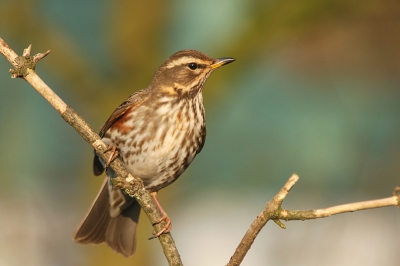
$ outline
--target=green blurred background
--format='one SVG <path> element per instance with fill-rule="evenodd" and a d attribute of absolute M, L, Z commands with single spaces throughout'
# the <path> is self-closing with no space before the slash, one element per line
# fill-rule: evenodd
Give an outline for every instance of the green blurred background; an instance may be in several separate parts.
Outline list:
<path fill-rule="evenodd" d="M 50 87 L 97 130 L 114 109 L 132 93 L 147 86 L 159 65 L 171 54 L 182 49 L 198 49 L 214 57 L 234 57 L 237 61 L 213 74 L 204 89 L 208 131 L 207 141 L 202 152 L 178 181 L 160 192 L 160 199 L 173 222 L 173 234 L 185 265 L 225 265 L 253 219 L 293 172 L 300 174 L 300 180 L 283 204 L 286 209 L 309 209 L 390 196 L 395 185 L 400 185 L 400 50 L 400 2 L 395 0 L 367 1 L 346 0 L 228 1 L 119 1 L 1 0 L 0 5 L 0 35 L 18 54 L 32 42 L 33 54 L 51 49 L 51 54 L 38 65 L 37 72 Z M 91 173 L 92 150 L 52 107 L 23 80 L 10 80 L 10 63 L 0 58 L 0 168 L 2 173 L 0 191 L 0 265 L 167 265 L 157 240 L 147 241 L 152 230 L 144 214 L 140 219 L 137 254 L 128 260 L 114 253 L 104 245 L 94 246 L 77 245 L 71 239 L 72 232 L 89 207 L 102 181 Z M 398 265 L 400 211 L 394 207 L 341 215 L 316 221 L 288 222 L 286 231 L 271 223 L 264 228 L 242 265 Z"/>

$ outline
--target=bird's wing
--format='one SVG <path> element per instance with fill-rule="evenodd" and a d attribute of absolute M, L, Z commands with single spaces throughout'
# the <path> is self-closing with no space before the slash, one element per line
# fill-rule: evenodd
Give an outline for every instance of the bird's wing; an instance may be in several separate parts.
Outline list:
<path fill-rule="evenodd" d="M 133 108 L 136 108 L 142 104 L 147 98 L 148 94 L 146 90 L 141 90 L 134 93 L 126 100 L 119 106 L 117 107 L 105 123 L 101 128 L 99 135 L 103 138 L 108 129 L 120 118 L 129 110 Z M 93 163 L 93 171 L 96 176 L 100 175 L 104 172 L 104 167 L 98 156 L 95 151 Z"/>
<path fill-rule="evenodd" d="M 118 120 L 126 111 L 132 108 L 136 108 L 142 104 L 147 97 L 147 95 L 148 95 L 146 90 L 141 90 L 134 93 L 126 100 L 116 108 L 105 123 L 101 128 L 99 133 L 100 137 L 104 137 L 106 131 L 110 128 L 112 124 Z"/>

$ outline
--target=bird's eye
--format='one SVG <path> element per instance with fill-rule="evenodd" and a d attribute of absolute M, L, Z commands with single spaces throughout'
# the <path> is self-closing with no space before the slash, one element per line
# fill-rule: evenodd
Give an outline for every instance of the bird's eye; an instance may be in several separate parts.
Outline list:
<path fill-rule="evenodd" d="M 198 65 L 196 63 L 192 62 L 193 63 L 189 63 L 188 66 L 191 70 L 193 70 L 197 69 Z"/>

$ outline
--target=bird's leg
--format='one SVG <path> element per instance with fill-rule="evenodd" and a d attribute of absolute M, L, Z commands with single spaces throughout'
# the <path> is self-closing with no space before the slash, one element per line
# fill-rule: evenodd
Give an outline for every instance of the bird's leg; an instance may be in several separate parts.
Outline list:
<path fill-rule="evenodd" d="M 148 239 L 150 240 L 158 237 L 162 234 L 170 232 L 170 231 L 172 227 L 171 219 L 168 216 L 162 207 L 157 198 L 157 192 L 151 192 L 150 194 L 157 206 L 162 214 L 163 215 L 161 219 L 153 224 L 154 225 L 159 223 L 163 221 L 165 221 L 165 226 L 158 232 L 157 233 L 153 232 L 153 236 Z"/>
<path fill-rule="evenodd" d="M 105 164 L 105 171 L 107 171 L 107 169 L 113 160 L 115 160 L 118 156 L 118 151 L 116 146 L 115 145 L 111 145 L 103 152 L 105 153 L 109 151 L 111 151 L 111 155 L 110 156 Z"/>

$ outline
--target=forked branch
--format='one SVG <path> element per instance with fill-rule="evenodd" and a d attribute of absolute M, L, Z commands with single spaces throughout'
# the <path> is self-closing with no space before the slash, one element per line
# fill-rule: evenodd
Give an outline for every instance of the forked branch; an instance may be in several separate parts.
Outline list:
<path fill-rule="evenodd" d="M 236 266 L 240 265 L 247 253 L 258 234 L 268 221 L 272 220 L 282 228 L 286 228 L 281 220 L 289 221 L 290 220 L 308 220 L 326 217 L 342 213 L 391 206 L 396 206 L 400 207 L 400 187 L 395 188 L 392 196 L 387 198 L 353 203 L 346 204 L 323 209 L 309 210 L 285 210 L 280 207 L 289 192 L 299 179 L 298 174 L 293 174 L 274 198 L 266 204 L 265 208 L 259 216 L 257 216 L 244 236 L 230 260 L 227 266 Z"/>

